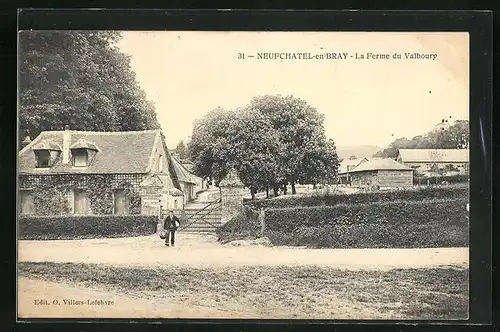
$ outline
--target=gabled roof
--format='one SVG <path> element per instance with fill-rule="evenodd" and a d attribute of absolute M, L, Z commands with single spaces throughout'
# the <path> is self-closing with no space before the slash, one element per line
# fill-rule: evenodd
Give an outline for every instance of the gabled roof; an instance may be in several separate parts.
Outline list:
<path fill-rule="evenodd" d="M 367 171 L 388 170 L 414 171 L 413 169 L 403 164 L 397 162 L 392 159 L 388 158 L 381 159 L 373 159 L 366 162 L 362 163 L 349 172 L 352 173 Z"/>
<path fill-rule="evenodd" d="M 348 172 L 349 171 L 350 172 L 349 167 L 351 170 L 355 167 L 368 160 L 367 158 L 363 157 L 364 158 L 348 159 L 343 160 L 340 162 L 338 174 L 344 174 Z"/>
<path fill-rule="evenodd" d="M 82 138 L 70 146 L 70 149 L 89 149 L 97 151 L 101 151 L 100 150 L 96 144 L 85 139 Z"/>
<path fill-rule="evenodd" d="M 60 145 L 49 139 L 45 139 L 38 142 L 32 146 L 32 150 L 45 150 L 62 151 Z"/>
<path fill-rule="evenodd" d="M 430 163 L 435 162 L 469 162 L 469 149 L 399 149 L 399 154 L 403 162 L 426 162 Z"/>
<path fill-rule="evenodd" d="M 196 178 L 200 179 L 199 177 L 191 173 L 182 163 L 177 157 L 173 156 L 171 158 L 174 169 L 177 176 L 178 181 L 183 182 L 196 184 Z"/>
<path fill-rule="evenodd" d="M 137 174 L 149 172 L 150 160 L 157 139 L 160 139 L 160 130 L 133 131 L 125 132 L 97 132 L 75 131 L 49 131 L 43 132 L 28 145 L 19 152 L 19 172 L 22 174 L 38 174 L 77 173 L 100 174 Z M 33 147 L 43 140 L 48 140 L 60 146 L 63 146 L 63 133 L 68 133 L 70 137 L 69 147 L 76 143 L 79 146 L 77 142 L 82 139 L 93 144 L 97 145 L 100 151 L 95 156 L 90 166 L 83 168 L 78 168 L 62 164 L 62 153 L 55 161 L 53 167 L 48 168 L 41 170 L 36 168 L 35 154 L 33 152 Z"/>

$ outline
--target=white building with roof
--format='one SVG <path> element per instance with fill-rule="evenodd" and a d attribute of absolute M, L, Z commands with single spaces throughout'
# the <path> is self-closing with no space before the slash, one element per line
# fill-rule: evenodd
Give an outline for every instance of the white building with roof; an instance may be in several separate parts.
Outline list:
<path fill-rule="evenodd" d="M 464 175 L 469 174 L 469 149 L 399 149 L 396 161 L 414 169 L 421 174 L 433 173 L 441 169 L 443 174 L 450 173 L 449 175 L 453 175 L 452 173 Z"/>

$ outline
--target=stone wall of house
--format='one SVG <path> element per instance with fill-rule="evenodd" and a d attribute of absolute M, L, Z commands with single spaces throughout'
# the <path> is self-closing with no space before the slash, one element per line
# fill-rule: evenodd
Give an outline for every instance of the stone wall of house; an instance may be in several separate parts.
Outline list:
<path fill-rule="evenodd" d="M 383 187 L 399 188 L 412 187 L 413 185 L 413 171 L 389 170 L 380 170 L 378 173 L 378 186 Z"/>
<path fill-rule="evenodd" d="M 235 170 L 231 170 L 227 176 L 218 184 L 221 190 L 221 195 L 222 211 L 221 222 L 225 223 L 238 214 L 243 211 L 243 198 L 245 190 L 243 184 L 240 180 Z"/>
<path fill-rule="evenodd" d="M 74 209 L 75 205 L 75 193 L 81 191 L 85 193 L 87 202 L 88 209 L 87 214 L 114 214 L 114 191 L 118 189 L 126 190 L 127 196 L 130 202 L 130 214 L 139 214 L 141 210 L 140 196 L 138 190 L 139 183 L 144 175 L 130 175 L 114 174 L 104 175 L 82 174 L 55 174 L 53 175 L 21 175 L 19 178 L 19 188 L 25 200 L 30 202 L 30 211 L 26 211 L 21 209 L 20 213 L 24 213 L 38 215 L 65 215 L 75 213 Z"/>
<path fill-rule="evenodd" d="M 361 188 L 374 188 L 378 186 L 377 171 L 368 171 L 364 172 L 357 172 L 351 173 L 351 186 Z"/>

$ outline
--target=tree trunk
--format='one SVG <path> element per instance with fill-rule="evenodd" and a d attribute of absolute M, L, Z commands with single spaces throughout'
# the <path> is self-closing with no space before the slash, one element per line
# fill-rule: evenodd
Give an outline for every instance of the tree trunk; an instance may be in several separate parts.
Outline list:
<path fill-rule="evenodd" d="M 314 182 L 313 187 L 313 189 L 316 189 L 316 184 Z"/>
<path fill-rule="evenodd" d="M 278 187 L 273 187 L 273 191 L 274 197 L 277 197 L 278 195 Z"/>
<path fill-rule="evenodd" d="M 292 191 L 292 195 L 295 195 L 296 193 L 295 183 L 293 182 L 291 183 Z"/>
<path fill-rule="evenodd" d="M 286 195 L 287 195 L 287 184 L 283 184 L 283 194 Z"/>
<path fill-rule="evenodd" d="M 266 198 L 269 198 L 269 188 L 266 188 Z"/>
<path fill-rule="evenodd" d="M 255 200 L 255 194 L 253 190 L 251 190 L 251 199 L 254 200 Z"/>

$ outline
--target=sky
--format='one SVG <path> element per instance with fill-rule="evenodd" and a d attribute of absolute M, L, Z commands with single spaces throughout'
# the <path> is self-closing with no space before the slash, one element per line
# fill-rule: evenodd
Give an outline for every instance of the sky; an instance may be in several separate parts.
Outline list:
<path fill-rule="evenodd" d="M 121 51 L 131 56 L 131 65 L 147 98 L 155 103 L 158 118 L 169 147 L 174 148 L 180 140 L 188 141 L 192 132 L 193 122 L 218 106 L 230 109 L 246 106 L 254 96 L 269 94 L 292 95 L 302 99 L 325 115 L 325 128 L 327 136 L 335 141 L 337 146 L 376 145 L 384 148 L 397 137 L 410 138 L 427 132 L 443 119 L 469 119 L 469 33 L 345 32 L 272 32 L 126 31 L 118 45 Z M 348 53 L 347 59 L 313 59 L 309 60 L 277 59 L 257 59 L 257 53 L 275 53 L 273 52 L 322 54 L 326 53 Z M 405 59 L 405 53 L 438 54 L 435 59 Z M 390 54 L 390 59 L 366 59 L 367 54 Z M 402 59 L 392 59 L 394 52 L 402 55 Z M 245 59 L 238 59 L 238 53 L 245 53 Z M 364 55 L 365 59 L 356 59 L 356 53 Z"/>

